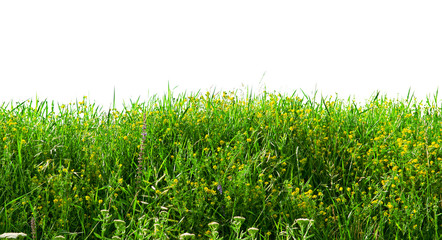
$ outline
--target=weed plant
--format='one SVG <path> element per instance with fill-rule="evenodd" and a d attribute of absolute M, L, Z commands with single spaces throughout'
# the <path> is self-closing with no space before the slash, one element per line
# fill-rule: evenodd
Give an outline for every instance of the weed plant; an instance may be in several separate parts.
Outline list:
<path fill-rule="evenodd" d="M 409 93 L 406 99 L 390 100 L 376 93 L 361 107 L 351 100 L 323 98 L 318 102 L 305 94 L 288 96 L 265 92 L 256 97 L 248 92 L 241 97 L 235 92 L 181 95 L 174 99 L 171 92 L 160 98 L 154 97 L 145 103 L 133 102 L 122 110 L 103 110 L 85 97 L 79 102 L 60 105 L 36 99 L 18 103 L 3 103 L 0 108 L 0 233 L 26 233 L 28 239 L 303 239 L 437 239 L 441 231 L 442 158 L 441 145 L 442 119 L 436 96 L 420 102 Z"/>

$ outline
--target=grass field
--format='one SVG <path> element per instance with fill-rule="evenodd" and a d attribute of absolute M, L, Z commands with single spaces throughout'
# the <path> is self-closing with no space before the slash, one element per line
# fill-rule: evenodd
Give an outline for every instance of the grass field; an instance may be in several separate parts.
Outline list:
<path fill-rule="evenodd" d="M 24 239 L 188 239 L 398 239 L 437 239 L 442 230 L 441 205 L 442 184 L 441 177 L 442 155 L 441 148 L 442 118 L 436 95 L 420 102 L 410 95 L 400 100 L 388 99 L 377 92 L 365 104 L 329 97 L 314 101 L 315 97 L 304 94 L 287 96 L 276 93 L 263 92 L 256 96 L 249 92 L 240 97 L 237 92 L 194 94 L 173 97 L 170 91 L 161 98 L 155 97 L 144 103 L 133 102 L 121 111 L 100 108 L 84 97 L 81 102 L 59 105 L 36 99 L 19 103 L 3 103 L 0 109 L 0 233 L 11 232 L 28 234 Z"/>

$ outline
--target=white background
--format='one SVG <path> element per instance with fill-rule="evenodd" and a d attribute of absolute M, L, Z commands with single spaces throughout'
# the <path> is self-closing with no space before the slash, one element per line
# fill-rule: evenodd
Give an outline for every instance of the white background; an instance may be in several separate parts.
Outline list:
<path fill-rule="evenodd" d="M 0 102 L 24 100 L 34 98 L 53 100 L 60 103 L 68 103 L 87 95 L 89 99 L 106 108 L 111 105 L 115 86 L 117 105 L 138 99 L 145 101 L 155 93 L 162 97 L 167 91 L 168 81 L 176 96 L 180 92 L 235 90 L 241 89 L 243 85 L 252 87 L 254 92 L 261 93 L 265 84 L 269 92 L 273 90 L 289 94 L 296 90 L 301 95 L 300 88 L 310 95 L 316 87 L 319 95 L 336 96 L 346 99 L 349 95 L 362 102 L 367 99 L 377 90 L 391 98 L 405 97 L 410 87 L 419 99 L 436 93 L 442 79 L 442 1 L 278 1 L 205 0 L 201 1 L 184 0 L 176 1 L 95 1 L 91 0 L 61 1 L 33 1 L 5 0 L 0 2 Z"/>

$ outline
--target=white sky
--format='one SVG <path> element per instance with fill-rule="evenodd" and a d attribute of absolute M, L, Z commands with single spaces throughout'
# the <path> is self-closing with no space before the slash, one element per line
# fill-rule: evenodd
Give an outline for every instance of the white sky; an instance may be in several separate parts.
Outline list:
<path fill-rule="evenodd" d="M 442 78 L 442 1 L 337 1 L 258 1 L 225 0 L 221 1 L 202 0 L 158 1 L 95 1 L 91 0 L 61 1 L 27 1 L 5 0 L 0 2 L 0 103 L 6 101 L 19 101 L 36 97 L 66 103 L 85 96 L 108 109 L 111 103 L 115 86 L 118 107 L 124 101 L 140 99 L 144 101 L 154 94 L 162 96 L 166 93 L 168 80 L 175 93 L 214 90 L 240 90 L 243 84 L 253 88 L 255 93 L 261 93 L 264 83 L 268 89 L 290 94 L 295 90 L 311 94 L 316 87 L 319 94 L 330 95 L 346 98 L 350 95 L 363 102 L 378 89 L 392 99 L 406 95 L 410 87 L 419 98 L 434 94 Z"/>

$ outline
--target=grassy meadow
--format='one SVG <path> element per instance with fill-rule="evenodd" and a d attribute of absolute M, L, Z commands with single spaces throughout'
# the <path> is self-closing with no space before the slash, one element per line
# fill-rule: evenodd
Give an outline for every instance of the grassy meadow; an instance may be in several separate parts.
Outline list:
<path fill-rule="evenodd" d="M 411 96 L 398 100 L 375 94 L 363 104 L 331 97 L 316 99 L 303 93 L 286 96 L 276 93 L 263 92 L 255 96 L 249 91 L 240 96 L 238 92 L 202 93 L 174 96 L 170 91 L 162 97 L 154 97 L 146 102 L 132 102 L 122 110 L 105 109 L 92 103 L 85 97 L 79 102 L 57 105 L 52 102 L 35 99 L 18 103 L 4 102 L 0 109 L 0 233 L 25 233 L 24 239 L 347 239 L 437 239 L 442 232 L 441 202 L 442 194 L 441 170 L 442 164 L 442 117 L 436 95 L 421 101 Z"/>

